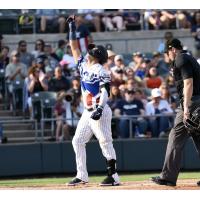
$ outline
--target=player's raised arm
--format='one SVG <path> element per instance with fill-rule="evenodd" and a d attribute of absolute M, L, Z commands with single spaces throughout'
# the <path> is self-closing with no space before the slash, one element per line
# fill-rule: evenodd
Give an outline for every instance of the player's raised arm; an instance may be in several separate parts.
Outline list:
<path fill-rule="evenodd" d="M 78 59 L 80 58 L 81 54 L 79 49 L 77 40 L 76 35 L 76 29 L 75 20 L 75 16 L 69 16 L 69 19 L 68 17 L 67 22 L 69 26 L 69 41 L 72 52 L 72 54 L 74 58 L 76 63 L 78 63 Z"/>

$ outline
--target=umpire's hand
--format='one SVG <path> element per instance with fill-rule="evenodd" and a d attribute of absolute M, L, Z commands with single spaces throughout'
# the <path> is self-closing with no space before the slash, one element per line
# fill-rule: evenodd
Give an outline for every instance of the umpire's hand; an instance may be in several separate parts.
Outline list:
<path fill-rule="evenodd" d="M 102 115 L 103 109 L 103 108 L 99 106 L 92 114 L 91 117 L 93 120 L 99 120 Z"/>

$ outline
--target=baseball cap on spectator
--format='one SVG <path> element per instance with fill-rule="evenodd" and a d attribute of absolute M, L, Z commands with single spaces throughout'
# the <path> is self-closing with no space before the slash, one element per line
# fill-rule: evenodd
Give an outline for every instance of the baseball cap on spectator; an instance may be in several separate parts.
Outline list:
<path fill-rule="evenodd" d="M 123 62 L 124 59 L 122 55 L 116 55 L 114 59 L 115 62 L 119 60 L 122 60 Z"/>
<path fill-rule="evenodd" d="M 152 88 L 151 94 L 152 98 L 161 97 L 161 92 L 159 88 L 154 88 L 153 90 Z"/>
<path fill-rule="evenodd" d="M 36 60 L 36 64 L 43 64 L 44 63 L 44 59 L 41 57 L 37 57 Z"/>
<path fill-rule="evenodd" d="M 155 51 L 152 53 L 154 58 L 155 57 L 162 55 L 159 53 L 161 52 Z"/>
<path fill-rule="evenodd" d="M 181 41 L 176 38 L 175 38 L 171 40 L 169 40 L 167 41 L 165 47 L 165 53 L 167 53 L 170 49 L 174 47 L 174 48 L 182 50 L 183 46 L 182 47 Z"/>
<path fill-rule="evenodd" d="M 108 56 L 108 58 L 114 56 L 116 56 L 116 54 L 111 50 L 107 50 Z"/>
<path fill-rule="evenodd" d="M 137 51 L 138 52 L 135 52 L 134 51 L 133 56 L 135 56 L 143 57 L 143 54 L 141 52 Z"/>

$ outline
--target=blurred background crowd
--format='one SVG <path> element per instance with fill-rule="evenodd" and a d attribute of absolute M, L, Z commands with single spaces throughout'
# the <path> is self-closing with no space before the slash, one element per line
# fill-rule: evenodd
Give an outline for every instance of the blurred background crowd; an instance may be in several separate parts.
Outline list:
<path fill-rule="evenodd" d="M 162 40 L 155 50 L 147 53 L 138 51 L 130 52 L 128 56 L 115 52 L 111 44 L 106 46 L 108 54 L 108 61 L 104 66 L 109 72 L 111 76 L 111 85 L 109 102 L 108 103 L 113 112 L 112 126 L 113 138 L 126 138 L 135 137 L 140 138 L 163 137 L 167 137 L 169 131 L 173 124 L 173 117 L 178 105 L 178 98 L 172 75 L 170 72 L 170 64 L 168 55 L 164 53 L 165 42 L 174 37 L 172 29 L 190 29 L 191 35 L 194 39 L 195 43 L 195 55 L 196 59 L 200 59 L 200 10 L 103 10 L 52 10 L 0 10 L 0 25 L 6 29 L 1 28 L 0 43 L 0 102 L 7 102 L 7 108 L 11 111 L 22 110 L 26 119 L 36 119 L 39 123 L 42 117 L 53 119 L 56 124 L 54 135 L 56 141 L 70 140 L 73 136 L 79 118 L 84 109 L 81 100 L 80 78 L 72 54 L 68 41 L 68 29 L 66 23 L 66 18 L 73 13 L 77 13 L 76 21 L 77 25 L 77 37 L 80 49 L 84 55 L 87 51 L 87 44 L 95 42 L 92 36 L 92 32 L 118 32 L 142 30 L 165 30 Z M 66 37 L 57 41 L 56 48 L 43 39 L 37 39 L 34 43 L 34 48 L 28 47 L 29 43 L 24 39 L 17 41 L 17 47 L 14 49 L 9 46 L 4 44 L 4 34 L 20 34 L 29 33 L 33 34 L 42 33 L 46 34 L 53 33 L 66 33 Z M 52 92 L 56 93 L 55 100 L 52 105 L 52 112 L 47 110 L 44 117 L 40 112 L 40 108 L 33 100 L 39 92 Z M 10 24 L 6 24 L 6 20 L 13 20 L 14 26 L 10 29 Z M 193 53 L 185 46 L 184 49 L 189 53 Z"/>

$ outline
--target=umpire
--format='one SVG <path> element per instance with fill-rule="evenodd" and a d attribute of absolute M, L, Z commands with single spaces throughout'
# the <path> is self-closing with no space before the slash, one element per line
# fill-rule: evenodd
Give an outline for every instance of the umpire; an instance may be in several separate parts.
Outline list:
<path fill-rule="evenodd" d="M 176 39 L 172 39 L 167 41 L 165 50 L 169 57 L 171 62 L 171 71 L 175 80 L 175 83 L 180 100 L 180 105 L 175 119 L 174 126 L 171 130 L 169 137 L 163 168 L 160 176 L 150 178 L 153 182 L 159 185 L 176 186 L 177 179 L 179 174 L 183 149 L 186 142 L 189 137 L 191 136 L 199 153 L 199 141 L 197 141 L 195 137 L 193 137 L 194 132 L 189 134 L 186 128 L 185 123 L 190 116 L 193 104 L 196 100 L 200 99 L 200 86 L 199 82 L 200 78 L 200 67 L 196 59 L 185 51 L 184 51 L 180 40 Z M 196 185 L 200 186 L 200 180 Z"/>

